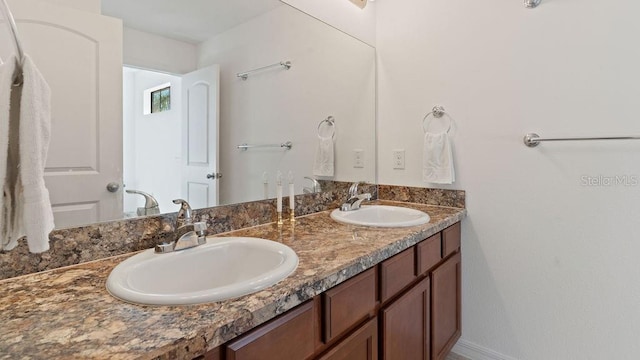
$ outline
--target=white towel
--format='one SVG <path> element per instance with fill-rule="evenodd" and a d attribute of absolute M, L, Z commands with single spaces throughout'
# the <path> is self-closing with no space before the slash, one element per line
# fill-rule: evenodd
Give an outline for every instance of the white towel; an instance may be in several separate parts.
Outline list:
<path fill-rule="evenodd" d="M 323 176 L 330 177 L 334 176 L 334 146 L 333 137 L 319 137 L 318 145 L 316 151 L 314 164 L 313 169 L 313 175 L 318 176 Z"/>
<path fill-rule="evenodd" d="M 44 172 L 50 137 L 50 90 L 48 85 L 29 57 L 25 55 L 22 68 L 23 85 L 11 88 L 10 119 L 9 154 L 6 168 L 5 189 L 5 201 L 8 189 L 12 193 L 10 217 L 12 221 L 8 227 L 8 242 L 3 238 L 4 249 L 9 250 L 16 246 L 18 239 L 26 235 L 29 251 L 33 253 L 39 253 L 49 250 L 49 234 L 54 227 L 53 214 L 48 193 L 44 181 Z M 19 138 L 17 149 L 17 160 L 15 145 L 12 141 L 16 136 L 16 130 Z M 6 83 L 2 83 L 2 89 L 6 89 Z M 16 169 L 18 173 L 17 178 L 14 182 L 15 174 Z"/>
<path fill-rule="evenodd" d="M 11 174 L 12 181 L 7 181 L 9 146 L 9 135 L 10 113 L 11 98 L 13 86 L 12 86 L 16 68 L 15 58 L 10 58 L 0 66 L 0 250 L 7 248 L 10 240 L 13 227 L 13 202 L 14 192 L 9 182 L 15 182 L 16 175 Z M 11 170 L 13 173 L 17 174 L 17 169 L 14 165 Z M 16 245 L 13 243 L 11 249 Z M 13 139 L 12 144 L 17 139 Z"/>
<path fill-rule="evenodd" d="M 426 132 L 424 138 L 423 171 L 423 181 L 431 183 L 444 184 L 451 184 L 455 181 L 455 177 L 453 159 L 451 145 L 447 132 L 436 134 Z"/>

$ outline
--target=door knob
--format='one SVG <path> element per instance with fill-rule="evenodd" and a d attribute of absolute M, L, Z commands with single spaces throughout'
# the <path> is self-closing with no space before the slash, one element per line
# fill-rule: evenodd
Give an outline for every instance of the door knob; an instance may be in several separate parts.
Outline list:
<path fill-rule="evenodd" d="M 207 179 L 218 179 L 222 178 L 222 174 L 220 173 L 214 173 L 216 172 L 209 174 L 206 175 Z"/>
<path fill-rule="evenodd" d="M 113 193 L 117 192 L 120 188 L 120 184 L 115 182 L 111 182 L 107 184 L 106 188 L 109 192 Z"/>

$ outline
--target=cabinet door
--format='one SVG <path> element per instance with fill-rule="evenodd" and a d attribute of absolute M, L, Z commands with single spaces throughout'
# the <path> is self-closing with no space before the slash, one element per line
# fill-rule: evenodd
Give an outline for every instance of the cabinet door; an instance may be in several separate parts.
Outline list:
<path fill-rule="evenodd" d="M 319 332 L 316 306 L 317 298 L 287 312 L 283 315 L 266 324 L 259 327 L 238 339 L 233 341 L 226 347 L 226 360 L 248 360 L 259 359 L 263 360 L 276 359 L 306 359 L 314 353 L 319 339 Z"/>
<path fill-rule="evenodd" d="M 430 278 L 425 278 L 410 290 L 388 306 L 382 312 L 381 331 L 382 351 L 383 359 L 390 360 L 400 359 L 405 360 L 424 360 L 429 359 L 430 325 Z"/>
<path fill-rule="evenodd" d="M 366 323 L 353 333 L 320 358 L 320 360 L 374 360 L 378 359 L 377 324 L 377 318 L 373 318 Z"/>
<path fill-rule="evenodd" d="M 367 319 L 374 310 L 376 305 L 376 278 L 375 267 L 368 270 L 327 291 L 323 295 L 324 305 L 325 335 L 324 340 L 327 343 L 339 337 L 350 329 Z"/>
<path fill-rule="evenodd" d="M 437 360 L 444 359 L 460 336 L 461 332 L 461 314 L 460 310 L 461 302 L 461 253 L 458 253 L 445 262 L 432 272 L 432 359 Z"/>

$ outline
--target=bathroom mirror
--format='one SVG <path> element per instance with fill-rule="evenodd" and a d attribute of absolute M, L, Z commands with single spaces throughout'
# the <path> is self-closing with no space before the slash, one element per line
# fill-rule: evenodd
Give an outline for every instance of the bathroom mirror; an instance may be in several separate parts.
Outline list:
<path fill-rule="evenodd" d="M 85 0 L 45 0 L 48 4 L 32 16 L 35 0 L 10 0 L 26 50 L 33 58 L 52 88 L 52 136 L 46 180 L 51 193 L 58 228 L 134 216 L 138 208 L 145 206 L 144 197 L 123 190 L 139 190 L 153 195 L 158 201 L 161 213 L 177 211 L 172 198 L 204 199 L 216 192 L 211 202 L 191 200 L 194 208 L 250 201 L 275 197 L 276 172 L 281 171 L 285 190 L 291 173 L 297 195 L 313 185 L 306 177 L 342 181 L 375 181 L 375 49 L 368 45 L 278 0 L 255 0 L 246 2 L 201 0 L 188 2 L 104 0 L 95 7 Z M 71 66 L 100 58 L 99 48 L 87 47 L 86 54 L 68 48 L 80 36 L 63 33 L 69 23 L 95 22 L 100 14 L 123 19 L 123 100 L 115 106 L 102 101 L 109 95 L 99 91 L 86 101 L 80 93 L 77 100 L 61 102 L 58 97 L 86 79 L 108 81 L 89 71 L 77 71 Z M 62 179 L 67 174 L 94 174 L 105 162 L 86 160 L 87 166 L 64 167 L 55 159 L 93 159 L 95 152 L 121 152 L 123 161 L 111 167 L 124 169 L 122 178 L 82 181 L 83 185 L 93 182 L 103 198 L 111 198 L 111 204 L 104 206 L 91 199 L 78 199 L 78 186 Z M 82 151 L 93 146 L 104 127 L 87 121 L 72 129 L 59 127 L 60 119 L 86 108 L 118 112 L 122 106 L 123 134 L 119 139 L 100 144 L 100 150 Z M 184 98 L 185 81 L 198 84 L 204 80 L 184 79 L 199 71 L 214 75 L 214 87 L 194 91 L 188 96 L 205 98 L 215 92 L 215 99 L 204 108 L 217 115 L 217 122 L 185 127 L 185 112 L 198 113 Z M 313 166 L 320 135 L 334 137 L 335 175 L 327 177 L 313 176 Z M 216 156 L 217 163 L 199 174 L 196 181 L 186 180 L 188 151 L 216 147 L 217 154 L 204 153 L 201 157 Z M 163 112 L 146 111 L 153 96 L 160 100 L 167 83 L 171 85 L 171 105 Z M 0 56 L 5 57 L 11 50 L 5 28 L 0 35 Z M 42 31 L 41 22 L 57 22 L 54 30 Z M 213 127 L 217 128 L 216 137 L 203 136 Z M 322 121 L 330 116 L 336 120 L 333 127 Z M 52 53 L 64 66 L 53 66 Z M 255 70 L 244 79 L 236 74 Z M 279 145 L 291 142 L 291 150 Z M 113 24 L 100 27 L 106 32 Z M 290 69 L 280 64 L 290 61 Z M 38 16 L 49 19 L 35 21 Z"/>

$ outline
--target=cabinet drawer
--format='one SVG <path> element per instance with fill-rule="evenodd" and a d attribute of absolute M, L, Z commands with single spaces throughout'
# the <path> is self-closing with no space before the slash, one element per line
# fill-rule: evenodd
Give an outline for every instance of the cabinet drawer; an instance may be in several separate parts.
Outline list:
<path fill-rule="evenodd" d="M 241 337 L 228 344 L 226 350 L 226 360 L 275 359 L 305 359 L 313 354 L 319 341 L 319 325 L 316 308 L 317 298 L 289 311 L 283 315 Z"/>
<path fill-rule="evenodd" d="M 396 294 L 412 282 L 416 278 L 415 271 L 415 253 L 414 246 L 382 262 L 380 266 L 380 288 L 381 302 L 384 302 Z"/>
<path fill-rule="evenodd" d="M 443 236 L 443 246 L 442 253 L 443 258 L 455 252 L 460 247 L 461 243 L 461 226 L 459 222 L 447 228 L 442 232 Z"/>
<path fill-rule="evenodd" d="M 324 338 L 325 342 L 330 342 L 334 338 L 366 318 L 375 309 L 376 303 L 376 279 L 375 268 L 372 268 L 351 279 L 327 291 L 323 294 L 324 304 Z"/>
<path fill-rule="evenodd" d="M 417 244 L 416 248 L 417 254 L 416 258 L 417 260 L 417 274 L 421 275 L 426 273 L 442 259 L 441 233 L 438 233 Z"/>

